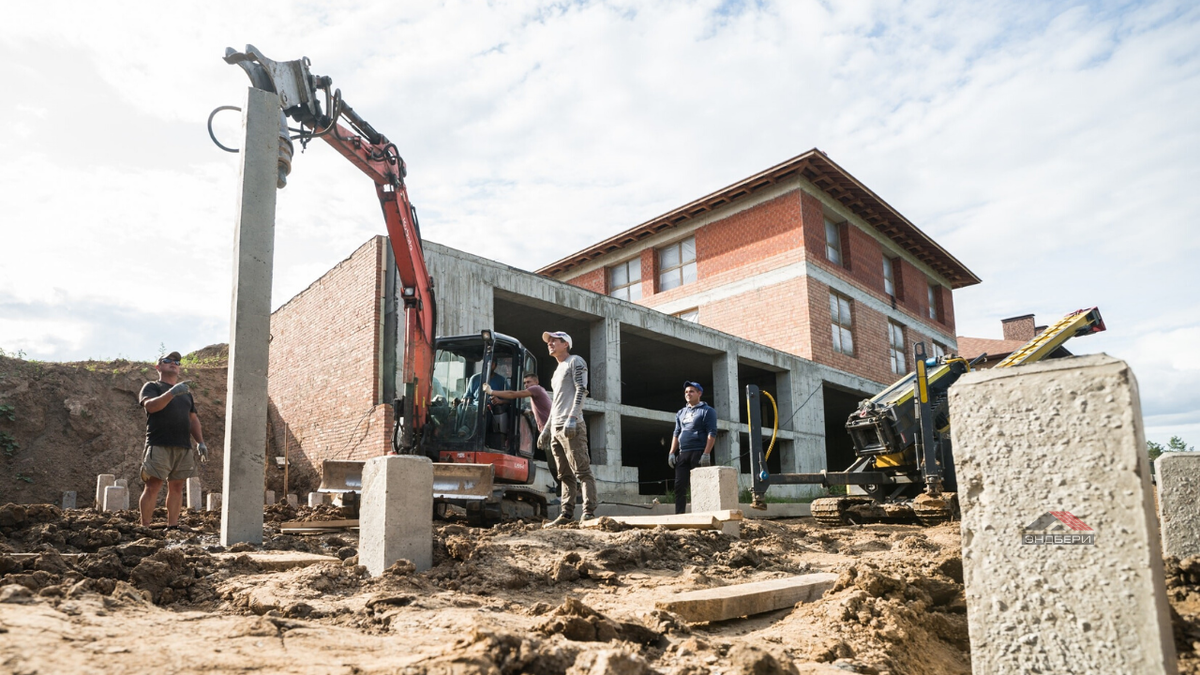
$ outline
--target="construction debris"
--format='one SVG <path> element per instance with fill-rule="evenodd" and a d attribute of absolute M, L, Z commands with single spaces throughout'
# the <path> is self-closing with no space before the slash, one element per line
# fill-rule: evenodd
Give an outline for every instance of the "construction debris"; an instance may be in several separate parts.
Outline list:
<path fill-rule="evenodd" d="M 673 613 L 690 623 L 720 621 L 792 607 L 801 602 L 808 602 L 819 598 L 838 580 L 838 575 L 830 573 L 817 573 L 703 590 L 680 594 L 669 600 L 656 602 L 656 607 Z"/>

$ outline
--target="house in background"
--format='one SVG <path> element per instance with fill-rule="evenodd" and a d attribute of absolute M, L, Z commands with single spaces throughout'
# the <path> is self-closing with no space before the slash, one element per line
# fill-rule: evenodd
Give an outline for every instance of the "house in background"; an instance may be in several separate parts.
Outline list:
<path fill-rule="evenodd" d="M 958 336 L 958 354 L 970 362 L 982 355 L 987 355 L 972 367 L 975 369 L 986 369 L 994 366 L 1031 340 L 1048 327 L 1044 325 L 1037 327 L 1033 313 L 1001 320 L 1003 339 L 995 339 Z M 1073 355 L 1061 345 L 1046 358 L 1059 358 Z"/>
<path fill-rule="evenodd" d="M 814 149 L 542 267 L 539 274 L 654 309 L 880 383 L 889 383 L 911 368 L 914 344 L 923 340 L 933 354 L 957 352 L 952 290 L 979 283 L 978 277 L 922 231 L 819 150 Z"/>

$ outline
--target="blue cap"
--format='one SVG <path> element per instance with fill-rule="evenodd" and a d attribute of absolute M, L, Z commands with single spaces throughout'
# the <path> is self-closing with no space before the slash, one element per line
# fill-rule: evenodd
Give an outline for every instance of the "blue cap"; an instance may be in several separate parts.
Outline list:
<path fill-rule="evenodd" d="M 697 382 L 691 381 L 684 381 L 685 390 L 688 387 L 693 387 L 697 389 L 701 393 L 703 393 L 704 389 L 702 385 Z"/>

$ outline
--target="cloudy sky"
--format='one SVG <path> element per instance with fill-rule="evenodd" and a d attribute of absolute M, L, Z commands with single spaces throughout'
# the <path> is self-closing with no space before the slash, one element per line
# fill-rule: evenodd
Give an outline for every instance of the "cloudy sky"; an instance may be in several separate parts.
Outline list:
<path fill-rule="evenodd" d="M 209 2 L 165 10 L 162 3 L 25 3 L 7 10 L 0 37 L 11 118 L 0 138 L 0 349 L 38 359 L 153 358 L 163 345 L 186 352 L 228 338 L 236 159 L 210 143 L 204 124 L 213 107 L 239 103 L 249 80 L 221 59 L 225 47 L 253 44 L 278 61 L 309 56 L 314 73 L 332 76 L 350 104 L 397 144 L 409 165 L 409 188 L 427 238 L 530 270 L 811 148 L 820 148 L 956 255 L 984 281 L 955 295 L 959 334 L 999 338 L 1001 317 L 1033 312 L 1044 323 L 1080 307 L 1100 305 L 1110 330 L 1070 344 L 1075 353 L 1103 351 L 1130 361 L 1139 378 L 1150 439 L 1164 441 L 1174 433 L 1200 445 L 1200 234 L 1200 6 L 1192 2 L 721 1 L 519 2 Z M 297 155 L 289 187 L 279 197 L 273 304 L 280 306 L 383 227 L 372 185 L 325 146 Z M 236 113 L 223 113 L 215 126 L 227 144 L 236 144 Z"/>

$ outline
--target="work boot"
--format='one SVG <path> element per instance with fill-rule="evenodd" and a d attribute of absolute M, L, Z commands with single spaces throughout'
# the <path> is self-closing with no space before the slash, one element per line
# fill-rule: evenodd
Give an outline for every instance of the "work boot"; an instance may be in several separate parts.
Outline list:
<path fill-rule="evenodd" d="M 571 515 L 561 514 L 555 519 L 544 524 L 543 527 L 547 529 L 560 527 L 570 523 L 573 519 Z"/>
<path fill-rule="evenodd" d="M 585 512 L 582 516 L 580 522 L 595 519 L 596 515 L 593 513 L 587 513 Z"/>

